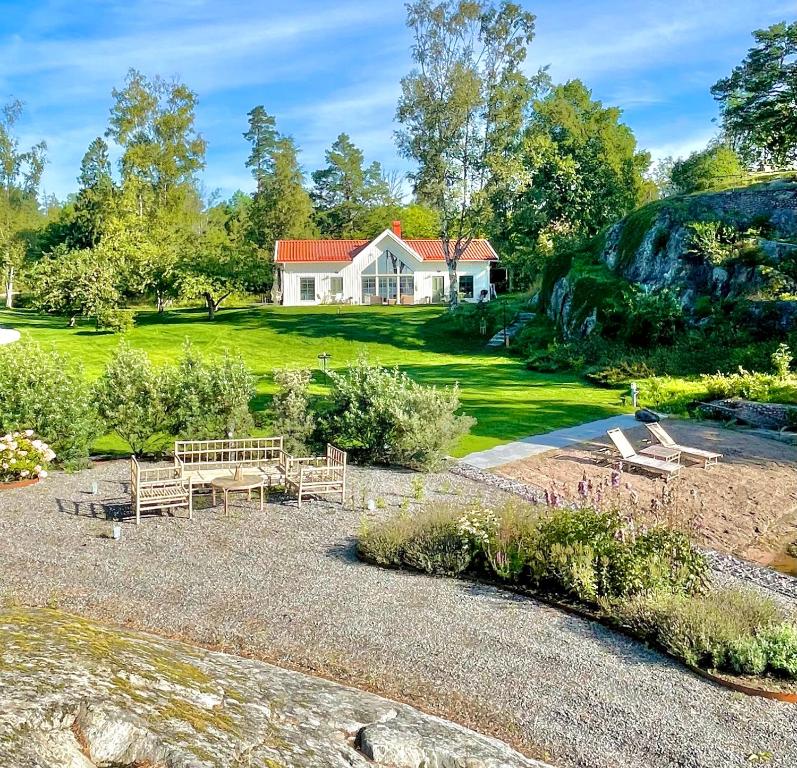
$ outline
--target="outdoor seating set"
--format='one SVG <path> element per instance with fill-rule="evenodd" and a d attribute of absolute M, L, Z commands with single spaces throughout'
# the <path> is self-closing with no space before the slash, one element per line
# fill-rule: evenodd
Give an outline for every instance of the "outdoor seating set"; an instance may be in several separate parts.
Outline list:
<path fill-rule="evenodd" d="M 341 504 L 345 498 L 347 453 L 329 444 L 323 456 L 295 457 L 283 450 L 283 437 L 257 438 L 175 442 L 173 467 L 143 468 L 134 456 L 131 460 L 131 505 L 138 525 L 142 511 L 187 508 L 190 519 L 193 515 L 193 495 L 195 490 L 210 488 L 214 506 L 217 492 L 223 493 L 225 516 L 228 512 L 229 493 L 246 491 L 249 499 L 253 490 L 259 490 L 261 512 L 266 490 L 276 484 L 284 487 L 287 494 L 296 496 L 300 508 L 304 500 L 319 496 L 339 496 Z"/>
<path fill-rule="evenodd" d="M 667 432 L 660 423 L 651 423 L 645 425 L 657 442 L 637 452 L 622 431 L 618 428 L 608 430 L 607 434 L 619 453 L 623 462 L 630 466 L 665 476 L 676 476 L 682 469 L 681 458 L 686 457 L 702 464 L 706 468 L 718 462 L 722 454 L 698 448 L 678 444 Z"/>

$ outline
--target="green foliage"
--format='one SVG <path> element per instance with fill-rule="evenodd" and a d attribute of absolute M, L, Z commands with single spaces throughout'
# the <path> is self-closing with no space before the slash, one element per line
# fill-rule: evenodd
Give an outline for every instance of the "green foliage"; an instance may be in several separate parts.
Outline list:
<path fill-rule="evenodd" d="M 712 591 L 704 595 L 688 597 L 677 594 L 644 595 L 628 601 L 616 601 L 607 608 L 618 622 L 641 636 L 654 640 L 675 656 L 694 666 L 714 668 L 738 674 L 761 675 L 769 672 L 793 679 L 797 677 L 797 629 L 771 600 L 749 590 L 726 588 Z"/>
<path fill-rule="evenodd" d="M 130 447 L 134 454 L 141 454 L 154 436 L 165 430 L 166 422 L 160 379 L 145 352 L 133 348 L 122 342 L 106 366 L 103 373 L 93 386 L 93 395 L 98 411 L 108 428 L 116 432 Z"/>
<path fill-rule="evenodd" d="M 649 153 L 638 150 L 632 130 L 620 121 L 621 111 L 592 99 L 592 94 L 578 79 L 551 88 L 540 98 L 533 100 L 518 152 L 522 165 L 521 184 L 515 184 L 515 191 L 495 204 L 498 212 L 492 234 L 503 257 L 515 273 L 532 275 L 538 272 L 555 253 L 570 247 L 570 241 L 593 236 L 649 198 L 651 190 L 643 175 L 650 163 Z"/>
<path fill-rule="evenodd" d="M 781 342 L 771 356 L 771 362 L 777 378 L 782 381 L 789 377 L 791 364 L 793 360 L 793 356 L 787 343 Z"/>
<path fill-rule="evenodd" d="M 690 595 L 702 588 L 707 570 L 705 559 L 694 549 L 684 534 L 662 527 L 639 533 L 617 514 L 586 509 L 556 509 L 545 511 L 525 505 L 511 503 L 495 510 L 487 509 L 476 503 L 466 508 L 432 504 L 412 516 L 404 514 L 367 527 L 360 533 L 359 546 L 367 559 L 394 566 L 400 564 L 435 573 L 463 573 L 471 564 L 475 569 L 488 568 L 498 578 L 578 599 L 591 604 L 640 594 L 669 593 Z"/>
<path fill-rule="evenodd" d="M 254 426 L 249 404 L 255 393 L 253 376 L 240 357 L 234 357 L 226 351 L 220 360 L 208 362 L 197 354 L 190 343 L 186 341 L 181 358 L 176 365 L 164 371 L 163 399 L 169 433 L 184 439 L 221 439 L 231 437 L 242 437 L 250 434 Z"/>
<path fill-rule="evenodd" d="M 122 300 L 117 284 L 118 274 L 113 263 L 95 250 L 67 251 L 61 247 L 37 264 L 33 274 L 34 296 L 33 301 L 38 310 L 69 317 L 72 324 L 77 317 L 94 318 L 96 328 L 106 327 L 110 330 L 119 330 L 119 316 L 114 314 Z"/>
<path fill-rule="evenodd" d="M 469 239 L 482 234 L 490 222 L 494 203 L 526 176 L 516 152 L 531 84 L 524 73 L 524 63 L 534 31 L 534 16 L 515 3 L 480 0 L 476 2 L 418 0 L 407 5 L 407 23 L 413 38 L 412 54 L 416 67 L 402 79 L 397 115 L 400 126 L 397 136 L 399 152 L 416 166 L 411 178 L 417 199 L 434 207 L 440 214 L 440 233 L 446 247 L 447 263 L 453 274 Z M 456 280 L 451 280 L 450 305 L 458 304 Z"/>
<path fill-rule="evenodd" d="M 358 460 L 377 463 L 394 464 L 422 470 L 432 469 L 440 465 L 447 454 L 475 421 L 469 417 L 456 414 L 459 407 L 458 387 L 447 388 L 427 387 L 415 382 L 398 369 L 387 369 L 370 363 L 361 356 L 345 373 L 330 373 L 332 385 L 327 411 L 323 415 L 320 426 L 323 439 L 350 451 Z"/>
<path fill-rule="evenodd" d="M 728 374 L 719 373 L 702 375 L 701 382 L 709 399 L 725 399 L 739 397 L 752 400 L 765 401 L 769 399 L 771 389 L 776 385 L 778 378 L 770 374 L 748 371 L 740 366 L 737 372 Z"/>
<path fill-rule="evenodd" d="M 342 239 L 364 237 L 368 228 L 369 211 L 375 207 L 396 204 L 398 199 L 392 192 L 379 163 L 375 161 L 365 168 L 363 153 L 351 141 L 347 134 L 341 133 L 325 155 L 327 166 L 312 173 L 313 188 L 311 195 L 315 208 L 316 222 L 322 236 Z"/>
<path fill-rule="evenodd" d="M 734 149 L 724 144 L 716 143 L 701 151 L 694 152 L 687 158 L 676 161 L 670 173 L 671 182 L 677 195 L 705 191 L 727 183 L 739 180 L 746 175 L 746 168 Z"/>
<path fill-rule="evenodd" d="M 68 466 L 76 466 L 85 463 L 89 455 L 89 448 L 102 431 L 102 425 L 93 404 L 89 389 L 80 369 L 56 351 L 44 349 L 35 343 L 24 340 L 0 347 L 0 432 L 32 429 L 46 441 L 56 453 L 60 462 Z"/>
<path fill-rule="evenodd" d="M 12 482 L 46 478 L 48 474 L 46 467 L 56 456 L 47 444 L 36 438 L 32 429 L 23 432 L 10 432 L 0 436 L 0 484 Z"/>
<path fill-rule="evenodd" d="M 797 124 L 794 113 L 794 84 L 797 79 L 797 22 L 781 22 L 753 33 L 756 44 L 729 77 L 719 80 L 712 88 L 712 94 L 720 103 L 723 130 L 751 163 L 782 168 L 791 166 L 797 156 Z"/>
<path fill-rule="evenodd" d="M 734 246 L 738 238 L 735 228 L 725 223 L 718 221 L 697 221 L 689 224 L 689 247 L 687 252 L 705 259 L 710 263 L 716 266 L 720 266 L 734 256 Z"/>
<path fill-rule="evenodd" d="M 285 450 L 294 455 L 307 455 L 310 440 L 316 428 L 315 415 L 310 406 L 308 389 L 313 374 L 307 369 L 283 369 L 274 371 L 274 379 L 277 389 L 272 401 L 272 418 L 271 423 L 274 434 L 283 436 Z"/>

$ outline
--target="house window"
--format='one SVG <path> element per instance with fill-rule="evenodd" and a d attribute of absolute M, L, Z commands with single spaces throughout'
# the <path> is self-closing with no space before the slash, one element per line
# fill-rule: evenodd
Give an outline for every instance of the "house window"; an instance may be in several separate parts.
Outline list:
<path fill-rule="evenodd" d="M 342 276 L 330 276 L 330 293 L 333 297 L 343 293 L 343 280 Z"/>
<path fill-rule="evenodd" d="M 400 294 L 405 295 L 414 296 L 414 277 L 411 275 L 403 275 L 399 277 L 400 281 Z"/>
<path fill-rule="evenodd" d="M 471 275 L 463 275 L 459 277 L 459 290 L 463 298 L 474 298 L 474 277 Z"/>
<path fill-rule="evenodd" d="M 315 277 L 300 277 L 300 301 L 314 301 L 316 296 L 315 287 Z"/>
<path fill-rule="evenodd" d="M 376 277 L 370 276 L 362 276 L 362 295 L 364 299 L 376 294 Z"/>
<path fill-rule="evenodd" d="M 397 293 L 397 281 L 396 277 L 390 276 L 379 276 L 379 295 L 385 299 L 396 299 Z"/>

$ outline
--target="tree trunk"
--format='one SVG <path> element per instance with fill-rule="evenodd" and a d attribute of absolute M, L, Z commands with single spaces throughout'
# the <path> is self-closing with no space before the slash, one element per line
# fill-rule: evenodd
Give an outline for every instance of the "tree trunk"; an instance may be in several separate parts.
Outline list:
<path fill-rule="evenodd" d="M 6 278 L 6 295 L 5 302 L 6 308 L 10 309 L 13 308 L 13 296 L 14 274 L 14 267 L 9 265 L 7 269 Z"/>
<path fill-rule="evenodd" d="M 206 294 L 205 296 L 207 308 L 210 320 L 214 320 L 217 307 L 217 305 L 210 294 Z"/>
<path fill-rule="evenodd" d="M 459 302 L 459 287 L 457 269 L 457 263 L 453 260 L 448 263 L 448 269 L 450 285 L 449 292 L 449 305 L 451 309 L 457 307 Z"/>
<path fill-rule="evenodd" d="M 165 299 L 163 293 L 160 291 L 156 291 L 157 313 L 163 313 L 165 309 Z"/>

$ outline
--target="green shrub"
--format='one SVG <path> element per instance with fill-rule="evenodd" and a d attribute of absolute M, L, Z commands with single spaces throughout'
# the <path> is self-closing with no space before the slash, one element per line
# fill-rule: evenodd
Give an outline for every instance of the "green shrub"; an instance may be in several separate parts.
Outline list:
<path fill-rule="evenodd" d="M 116 333 L 123 333 L 133 328 L 135 322 L 133 313 L 122 309 L 112 308 L 102 308 L 97 311 L 96 320 L 96 327 Z"/>
<path fill-rule="evenodd" d="M 727 656 L 728 665 L 736 674 L 753 675 L 762 675 L 767 669 L 767 655 L 758 637 L 749 635 L 732 639 L 729 644 Z"/>
<path fill-rule="evenodd" d="M 319 426 L 322 438 L 351 452 L 356 460 L 376 463 L 393 464 L 421 470 L 428 470 L 439 466 L 447 454 L 475 422 L 470 417 L 458 414 L 459 396 L 457 387 L 449 388 L 428 387 L 414 382 L 403 372 L 370 364 L 365 358 L 361 358 L 344 373 L 331 372 L 332 387 L 328 407 Z"/>
<path fill-rule="evenodd" d="M 773 602 L 754 591 L 726 588 L 699 595 L 688 596 L 660 592 L 654 595 L 642 595 L 629 599 L 604 603 L 607 613 L 636 634 L 653 640 L 677 657 L 695 666 L 714 668 L 744 674 L 762 674 L 765 670 L 793 676 L 797 673 L 797 664 L 788 671 L 795 658 L 797 631 L 792 625 L 784 623 L 783 614 Z M 760 663 L 762 653 L 766 661 L 763 670 Z"/>
<path fill-rule="evenodd" d="M 219 439 L 250 434 L 254 426 L 249 404 L 255 393 L 254 378 L 240 357 L 235 357 L 226 352 L 220 360 L 208 363 L 196 353 L 187 341 L 183 349 L 183 355 L 177 365 L 164 371 L 163 394 L 169 432 L 184 439 Z"/>
<path fill-rule="evenodd" d="M 145 352 L 131 348 L 128 344 L 122 342 L 106 366 L 103 373 L 95 383 L 93 389 L 94 401 L 108 428 L 116 432 L 130 447 L 135 455 L 142 453 L 153 436 L 164 431 L 166 420 L 159 377 L 149 360 Z"/>
<path fill-rule="evenodd" d="M 467 570 L 472 560 L 472 551 L 467 541 L 463 539 L 458 526 L 458 516 L 455 510 L 444 508 L 438 508 L 424 518 L 424 525 L 416 527 L 404 545 L 402 553 L 403 562 L 411 567 L 421 571 L 437 575 L 458 576 Z"/>
<path fill-rule="evenodd" d="M 780 343 L 775 351 L 771 354 L 771 362 L 777 378 L 781 380 L 786 380 L 790 374 L 790 368 L 793 358 L 790 348 L 787 343 Z"/>
<path fill-rule="evenodd" d="M 44 349 L 34 342 L 22 341 L 0 347 L 0 431 L 5 432 L 32 429 L 54 450 L 60 463 L 70 467 L 81 466 L 88 459 L 90 446 L 102 432 L 102 425 L 81 368 L 53 349 Z"/>
<path fill-rule="evenodd" d="M 390 520 L 377 523 L 371 523 L 365 520 L 361 523 L 357 538 L 357 554 L 362 560 L 386 567 L 400 567 L 403 563 L 403 557 L 404 547 L 408 537 L 409 522 L 407 516 L 400 516 Z"/>
<path fill-rule="evenodd" d="M 769 374 L 748 371 L 740 366 L 736 373 L 725 374 L 719 373 L 701 376 L 701 383 L 705 387 L 707 395 L 710 399 L 725 399 L 739 397 L 752 400 L 765 401 L 769 400 L 771 389 L 777 382 L 776 376 Z"/>
<path fill-rule="evenodd" d="M 274 380 L 278 388 L 272 400 L 272 427 L 275 434 L 283 436 L 285 450 L 295 455 L 305 455 L 316 426 L 315 415 L 310 406 L 309 397 L 309 386 L 312 376 L 308 369 L 284 369 L 274 371 Z"/>
<path fill-rule="evenodd" d="M 790 678 L 797 678 L 797 627 L 785 622 L 764 627 L 759 634 L 759 640 L 767 658 L 768 666 L 775 672 Z"/>

